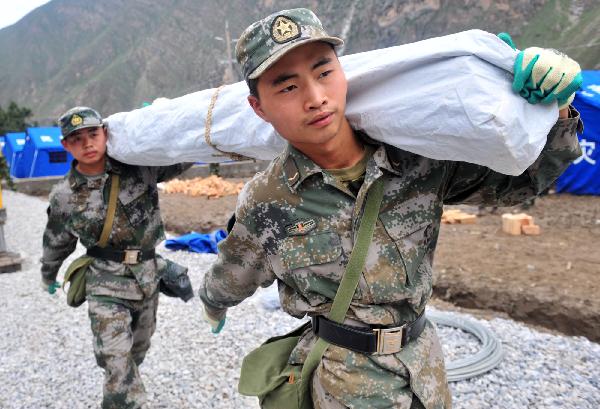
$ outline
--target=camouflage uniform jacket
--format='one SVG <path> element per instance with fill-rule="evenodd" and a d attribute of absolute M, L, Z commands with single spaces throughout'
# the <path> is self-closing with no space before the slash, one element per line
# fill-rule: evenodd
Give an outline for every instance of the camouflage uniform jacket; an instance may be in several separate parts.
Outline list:
<path fill-rule="evenodd" d="M 155 167 L 135 166 L 124 164 L 108 157 L 106 163 L 106 172 L 97 178 L 87 177 L 76 170 L 76 160 L 64 179 L 52 189 L 48 211 L 48 221 L 43 237 L 42 275 L 44 279 L 55 280 L 62 262 L 75 250 L 78 238 L 84 247 L 89 248 L 97 244 L 105 221 L 111 182 L 111 174 L 115 173 L 120 175 L 120 187 L 113 226 L 107 246 L 118 249 L 137 248 L 146 250 L 155 248 L 164 238 L 164 230 L 159 209 L 157 183 L 172 178 L 189 168 L 192 164 L 179 164 L 166 167 Z M 88 295 L 104 295 L 133 300 L 139 300 L 154 293 L 158 282 L 156 270 L 164 267 L 165 261 L 158 256 L 155 260 L 147 260 L 135 265 L 129 265 L 102 259 L 95 259 L 88 270 L 86 278 L 86 291 Z"/>
<path fill-rule="evenodd" d="M 364 182 L 356 197 L 342 184 L 299 151 L 290 146 L 263 172 L 258 174 L 245 186 L 238 199 L 235 224 L 230 234 L 219 246 L 219 258 L 207 273 L 199 293 L 210 314 L 217 318 L 223 316 L 227 308 L 237 304 L 254 293 L 258 286 L 267 287 L 277 278 L 282 308 L 294 317 L 328 313 L 346 266 L 354 243 L 368 188 L 378 178 L 384 178 L 384 197 L 364 270 L 346 318 L 363 323 L 396 326 L 414 320 L 423 311 L 432 293 L 432 263 L 444 204 L 460 203 L 514 205 L 541 192 L 554 181 L 581 152 L 575 130 L 581 126 L 578 113 L 572 110 L 574 118 L 559 120 L 549 133 L 547 142 L 540 156 L 522 175 L 514 177 L 499 174 L 487 168 L 469 163 L 433 160 L 386 145 L 379 145 L 367 164 Z M 433 347 L 427 343 L 414 341 L 394 356 L 362 356 L 346 349 L 342 357 L 338 347 L 330 347 L 323 360 L 322 383 L 333 385 L 342 382 L 361 384 L 361 362 L 394 372 L 399 360 L 409 369 L 411 388 L 427 407 L 448 407 L 449 401 L 442 356 L 424 358 Z M 290 362 L 303 362 L 315 336 L 307 331 L 290 358 Z M 379 391 L 386 390 L 390 377 L 371 371 L 370 382 L 380 382 Z M 338 358 L 329 360 L 336 353 Z"/>

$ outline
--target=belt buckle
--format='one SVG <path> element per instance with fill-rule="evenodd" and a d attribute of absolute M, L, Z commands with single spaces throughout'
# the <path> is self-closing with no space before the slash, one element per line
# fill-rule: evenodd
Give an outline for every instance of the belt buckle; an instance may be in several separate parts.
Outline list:
<path fill-rule="evenodd" d="M 399 327 L 389 328 L 377 328 L 373 329 L 377 336 L 377 349 L 376 354 L 384 355 L 387 354 L 393 354 L 399 352 L 402 348 L 402 341 L 404 329 L 406 325 L 403 325 Z"/>
<path fill-rule="evenodd" d="M 141 251 L 138 249 L 128 249 L 124 250 L 125 254 L 123 262 L 123 264 L 134 265 L 139 263 L 140 261 Z"/>

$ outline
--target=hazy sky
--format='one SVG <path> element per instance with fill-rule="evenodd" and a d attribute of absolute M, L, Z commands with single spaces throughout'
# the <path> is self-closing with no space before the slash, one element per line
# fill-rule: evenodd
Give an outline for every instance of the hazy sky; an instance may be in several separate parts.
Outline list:
<path fill-rule="evenodd" d="M 19 20 L 32 10 L 50 1 L 48 0 L 0 0 L 0 29 L 13 24 Z"/>

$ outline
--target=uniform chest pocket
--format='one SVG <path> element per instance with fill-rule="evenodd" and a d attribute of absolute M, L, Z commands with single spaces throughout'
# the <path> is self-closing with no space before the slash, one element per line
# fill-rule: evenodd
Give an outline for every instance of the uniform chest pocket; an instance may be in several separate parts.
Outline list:
<path fill-rule="evenodd" d="M 414 278 L 417 270 L 429 248 L 431 241 L 433 230 L 433 225 L 430 220 L 425 222 L 408 224 L 400 227 L 388 230 L 403 260 L 409 280 Z"/>
<path fill-rule="evenodd" d="M 91 191 L 79 192 L 71 197 L 70 202 L 70 215 L 65 228 L 78 237 L 95 237 L 99 230 L 98 225 L 102 226 L 105 215 L 101 193 L 99 190 L 93 190 Z"/>
<path fill-rule="evenodd" d="M 313 234 L 287 237 L 280 242 L 279 249 L 283 267 L 288 270 L 292 270 L 298 268 L 324 264 L 333 262 L 339 259 L 342 254 L 341 240 L 338 234 L 333 232 L 319 232 Z"/>
<path fill-rule="evenodd" d="M 151 188 L 149 185 L 143 184 L 132 184 L 123 187 L 119 193 L 119 200 L 132 226 L 136 226 L 141 224 L 149 218 L 153 204 Z"/>

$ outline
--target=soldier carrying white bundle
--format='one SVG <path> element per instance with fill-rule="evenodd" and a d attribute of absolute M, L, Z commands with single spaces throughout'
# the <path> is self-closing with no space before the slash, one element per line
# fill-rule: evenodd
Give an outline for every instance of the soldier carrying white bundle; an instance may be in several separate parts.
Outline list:
<path fill-rule="evenodd" d="M 515 94 L 501 102 L 513 104 L 494 111 L 499 96 L 487 89 L 468 88 L 471 73 L 436 99 L 422 101 L 412 98 L 412 109 L 402 110 L 402 116 L 392 116 L 395 106 L 381 107 L 379 100 L 363 99 L 354 106 L 379 109 L 377 117 L 363 116 L 360 128 L 351 119 L 361 118 L 361 111 L 349 114 L 346 102 L 357 96 L 350 93 L 345 71 L 335 52 L 343 41 L 326 33 L 317 17 L 307 9 L 282 10 L 250 25 L 242 34 L 235 50 L 251 94 L 246 98 L 255 115 L 273 128 L 288 143 L 265 171 L 256 175 L 240 193 L 231 232 L 220 244 L 217 261 L 206 274 L 199 291 L 213 333 L 224 328 L 226 311 L 252 295 L 258 287 L 267 287 L 277 280 L 282 309 L 296 318 L 311 317 L 311 321 L 288 335 L 271 339 L 245 357 L 239 387 L 241 393 L 258 397 L 262 408 L 450 408 L 451 404 L 441 345 L 425 310 L 432 293 L 432 264 L 444 204 L 514 205 L 541 192 L 581 154 L 575 130 L 582 128 L 578 112 L 569 105 L 582 80 L 578 64 L 567 57 L 538 47 L 519 52 L 503 45 L 516 59 L 512 91 L 505 77 L 489 77 L 499 88 Z M 485 133 L 487 125 L 494 127 L 504 114 L 505 125 L 513 120 L 525 127 L 552 119 L 537 153 L 526 152 L 529 166 L 512 176 L 498 172 L 493 165 L 513 163 L 502 158 L 483 166 L 480 160 L 502 154 L 495 145 L 478 145 L 475 130 Z M 460 143 L 483 150 L 469 162 L 413 153 L 380 136 L 393 129 L 403 141 L 403 122 L 413 141 L 418 141 L 416 121 L 432 133 L 422 135 L 432 153 L 461 152 Z M 383 82 L 375 85 L 390 104 L 394 96 L 416 96 L 441 84 L 452 84 L 460 73 L 450 70 L 400 89 Z M 472 124 L 463 128 L 442 112 L 457 112 L 468 107 L 474 109 L 462 113 Z M 487 101 L 481 109 L 467 104 L 466 97 Z M 436 112 L 438 117 L 422 116 L 421 107 L 428 112 Z M 245 119 L 239 126 L 257 129 Z M 240 138 L 252 139 L 253 135 L 240 131 Z M 457 92 L 461 109 L 452 104 Z M 369 77 L 356 82 L 372 85 Z"/>
<path fill-rule="evenodd" d="M 74 107 L 59 117 L 62 135 L 61 145 L 75 157 L 70 170 L 52 190 L 48 210 L 48 222 L 43 236 L 42 287 L 53 294 L 59 286 L 56 277 L 63 262 L 75 249 L 79 240 L 88 253 L 72 262 L 65 274 L 65 281 L 70 283 L 67 298 L 68 304 L 77 308 L 87 300 L 94 341 L 94 352 L 98 365 L 105 370 L 102 409 L 139 408 L 146 402 L 145 390 L 138 370 L 150 346 L 150 340 L 155 330 L 159 291 L 188 300 L 193 296 L 186 268 L 157 255 L 154 249 L 165 237 L 159 209 L 157 183 L 176 177 L 192 164 L 178 164 L 166 167 L 137 166 L 124 164 L 106 155 L 107 133 L 100 114 L 89 107 Z"/>

